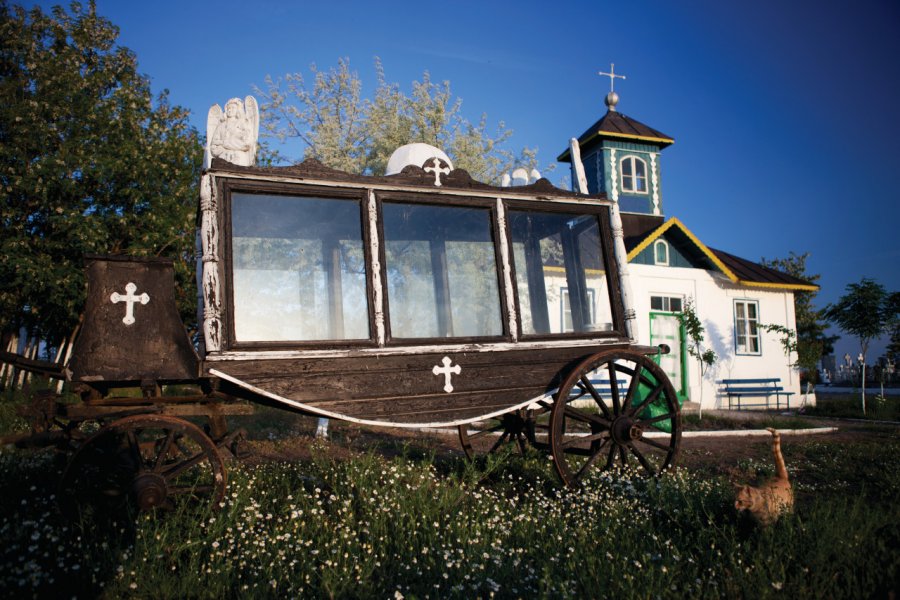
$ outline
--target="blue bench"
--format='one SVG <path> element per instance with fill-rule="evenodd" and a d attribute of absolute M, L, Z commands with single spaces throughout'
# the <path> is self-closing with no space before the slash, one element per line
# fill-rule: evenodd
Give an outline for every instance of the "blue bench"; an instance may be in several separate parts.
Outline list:
<path fill-rule="evenodd" d="M 732 409 L 732 399 L 737 398 L 737 407 L 740 411 L 742 407 L 741 397 L 765 397 L 765 404 L 759 403 L 743 406 L 764 406 L 769 409 L 769 398 L 774 395 L 776 399 L 776 410 L 780 408 L 780 398 L 784 395 L 786 402 L 786 408 L 790 410 L 790 397 L 794 393 L 785 391 L 780 384 L 780 378 L 761 378 L 757 379 L 724 379 L 716 382 L 725 386 L 720 392 L 728 396 L 729 409 Z"/>

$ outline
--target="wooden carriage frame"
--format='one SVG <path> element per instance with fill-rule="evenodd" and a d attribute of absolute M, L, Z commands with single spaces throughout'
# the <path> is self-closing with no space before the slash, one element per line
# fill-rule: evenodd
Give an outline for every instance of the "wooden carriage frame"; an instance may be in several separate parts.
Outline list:
<path fill-rule="evenodd" d="M 56 375 L 70 380 L 83 399 L 77 405 L 41 400 L 41 409 L 32 408 L 37 438 L 75 448 L 59 494 L 70 511 L 77 511 L 114 487 L 143 510 L 167 506 L 182 497 L 221 501 L 227 483 L 221 451 L 231 448 L 242 432 L 229 430 L 226 416 L 251 412 L 253 402 L 367 425 L 412 428 L 457 428 L 466 454 L 497 450 L 507 443 L 549 451 L 563 483 L 579 486 L 591 471 L 634 463 L 652 475 L 674 466 L 681 438 L 680 405 L 672 385 L 652 357 L 668 349 L 635 345 L 629 337 L 623 289 L 615 247 L 622 234 L 616 206 L 602 194 L 586 195 L 558 189 L 544 179 L 527 186 L 504 188 L 485 185 L 436 158 L 388 177 L 355 176 L 309 161 L 290 167 L 240 167 L 216 158 L 202 176 L 198 217 L 199 319 L 203 328 L 198 352 L 186 335 L 175 307 L 172 261 L 121 257 L 87 257 L 89 289 L 84 322 L 69 365 Z M 248 305 L 271 321 L 293 318 L 248 284 L 236 282 L 235 231 L 247 230 L 274 249 L 291 226 L 316 234 L 318 222 L 305 223 L 304 202 L 338 202 L 343 215 L 359 214 L 355 255 L 362 258 L 366 313 L 364 335 L 345 335 L 340 274 L 346 259 L 325 250 L 345 241 L 334 236 L 326 245 L 324 231 L 354 225 L 337 218 L 319 227 L 321 254 L 316 260 L 328 291 L 319 320 L 330 319 L 328 336 L 255 340 L 253 327 L 237 330 Z M 406 240 L 429 249 L 431 282 L 437 335 L 422 334 L 407 325 L 402 336 L 390 312 L 402 313 L 389 288 L 400 289 L 389 247 L 399 226 L 385 226 L 387 209 L 435 237 Z M 466 286 L 457 281 L 451 291 L 446 243 L 478 248 L 480 264 L 466 265 L 495 297 L 484 307 L 452 302 Z M 565 331 L 565 318 L 551 328 L 544 272 L 552 268 L 564 275 L 572 332 Z M 455 334 L 453 319 L 477 311 L 492 310 L 499 320 L 489 330 Z M 241 209 L 248 223 L 235 224 L 234 203 L 254 202 L 264 197 L 270 208 Z M 194 384 L 198 393 L 181 396 L 163 395 L 162 387 L 173 384 Z M 77 427 L 86 420 L 99 421 L 100 430 L 86 438 Z M 474 219 L 471 230 L 452 225 L 458 214 Z M 139 399 L 118 393 L 124 387 L 140 387 Z M 184 418 L 191 416 L 209 420 L 205 431 Z M 110 479 L 109 470 L 130 473 L 126 480 Z M 41 367 L 6 356 L 24 369 Z M 588 295 L 587 272 L 594 278 L 595 291 Z M 556 245 L 548 252 L 545 241 L 552 235 Z M 184 479 L 199 472 L 200 484 Z"/>

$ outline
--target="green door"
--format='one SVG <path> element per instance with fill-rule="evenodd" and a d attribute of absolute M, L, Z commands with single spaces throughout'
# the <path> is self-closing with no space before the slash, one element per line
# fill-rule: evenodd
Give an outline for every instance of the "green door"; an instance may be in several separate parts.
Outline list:
<path fill-rule="evenodd" d="M 680 320 L 674 313 L 650 312 L 650 345 L 667 344 L 670 348 L 670 354 L 662 355 L 655 359 L 668 376 L 681 402 L 687 398 L 686 353 L 686 341 L 685 332 Z"/>

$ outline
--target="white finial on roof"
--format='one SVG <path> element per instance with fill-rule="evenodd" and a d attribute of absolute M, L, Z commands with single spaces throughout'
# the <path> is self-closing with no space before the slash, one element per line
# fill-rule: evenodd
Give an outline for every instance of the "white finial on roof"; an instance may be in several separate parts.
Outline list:
<path fill-rule="evenodd" d="M 614 89 L 614 79 L 617 78 L 626 79 L 626 76 L 616 74 L 614 70 L 614 63 L 611 63 L 610 72 L 598 72 L 598 75 L 603 76 L 608 76 L 610 79 L 610 92 L 606 95 L 605 103 L 610 111 L 615 111 L 619 98 Z"/>
<path fill-rule="evenodd" d="M 501 186 L 505 187 L 522 186 L 536 183 L 541 177 L 540 173 L 537 169 L 533 169 L 529 172 L 527 169 L 519 167 L 515 169 L 511 174 L 507 173 L 503 173 L 501 180 Z"/>
<path fill-rule="evenodd" d="M 421 167 L 429 160 L 436 157 L 446 162 L 450 170 L 453 170 L 453 165 L 448 156 L 440 149 L 430 145 L 422 143 L 412 143 L 397 148 L 392 154 L 387 164 L 385 175 L 392 175 L 400 173 L 404 167 L 411 165 Z"/>

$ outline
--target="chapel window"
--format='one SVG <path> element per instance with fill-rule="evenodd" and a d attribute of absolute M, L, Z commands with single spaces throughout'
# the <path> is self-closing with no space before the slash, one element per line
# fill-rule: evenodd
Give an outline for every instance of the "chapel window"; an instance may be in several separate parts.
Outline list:
<path fill-rule="evenodd" d="M 647 166 L 644 160 L 634 156 L 629 156 L 622 159 L 620 164 L 621 178 L 621 187 L 623 192 L 646 194 L 648 192 L 647 181 Z"/>
<path fill-rule="evenodd" d="M 669 244 L 664 240 L 657 240 L 654 244 L 654 264 L 658 265 L 669 266 Z"/>

